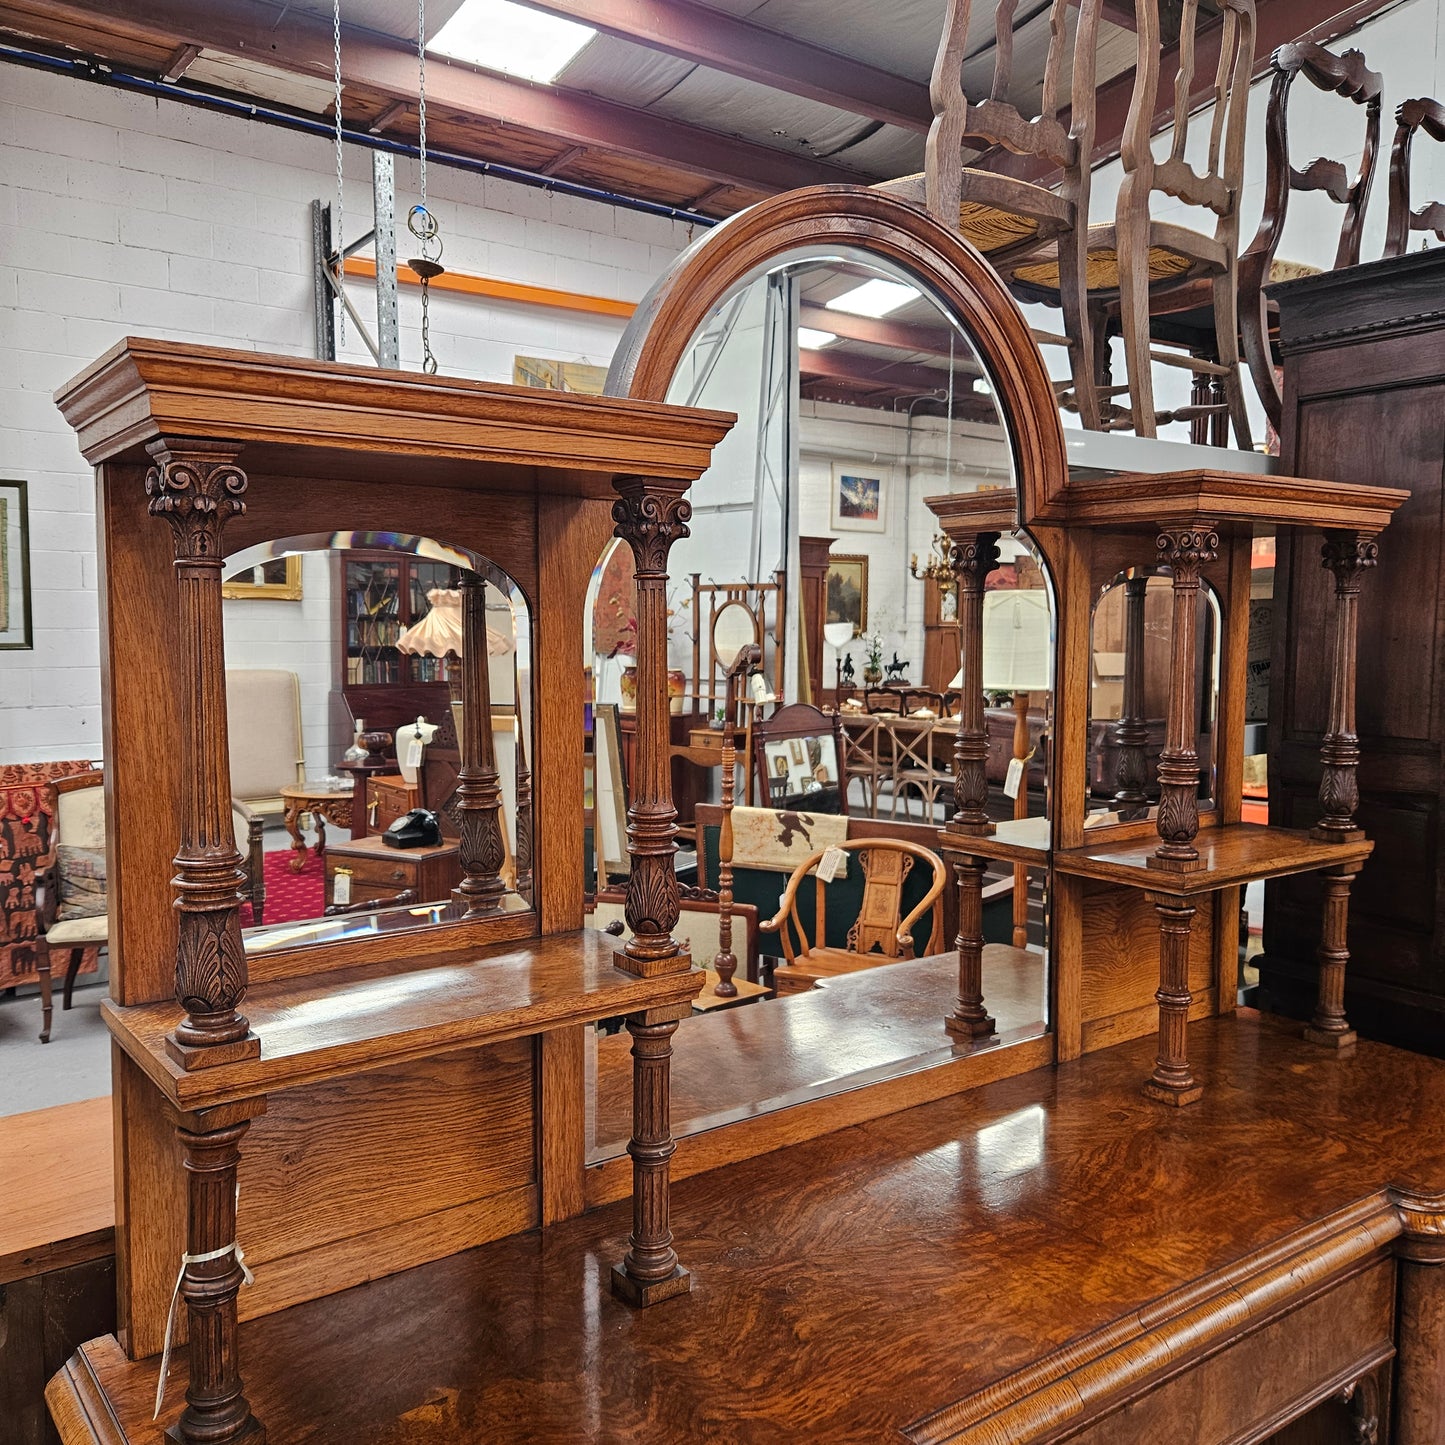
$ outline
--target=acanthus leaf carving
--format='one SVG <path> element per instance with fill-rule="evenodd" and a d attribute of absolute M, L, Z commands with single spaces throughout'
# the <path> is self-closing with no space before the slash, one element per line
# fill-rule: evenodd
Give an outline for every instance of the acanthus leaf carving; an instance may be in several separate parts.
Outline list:
<path fill-rule="evenodd" d="M 220 564 L 222 557 L 221 537 L 228 519 L 245 513 L 244 495 L 249 483 L 245 473 L 236 463 L 241 444 L 161 437 L 148 444 L 147 451 L 155 460 L 144 478 L 149 513 L 172 524 L 177 560 Z"/>
<path fill-rule="evenodd" d="M 633 550 L 637 574 L 665 574 L 670 550 L 674 542 L 691 534 L 688 525 L 692 515 L 692 504 L 680 491 L 666 490 L 644 478 L 621 478 L 615 484 L 621 495 L 613 504 L 614 535 L 630 544 Z"/>

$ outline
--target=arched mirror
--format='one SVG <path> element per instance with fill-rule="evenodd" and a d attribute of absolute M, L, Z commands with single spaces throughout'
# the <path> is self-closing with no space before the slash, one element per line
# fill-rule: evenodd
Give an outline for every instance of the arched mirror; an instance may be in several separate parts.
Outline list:
<path fill-rule="evenodd" d="M 721 750 L 701 746 L 702 711 L 673 731 L 674 798 L 696 845 L 679 859 L 684 892 L 677 934 L 706 968 L 718 952 L 718 909 L 730 920 L 739 996 L 718 996 L 710 980 L 676 1044 L 672 1128 L 680 1136 L 956 1059 L 959 1037 L 944 1024 L 959 995 L 956 889 L 948 865 L 902 854 L 905 843 L 936 853 L 940 827 L 951 817 L 959 693 L 958 597 L 949 544 L 925 498 L 1021 486 L 1015 455 L 1035 442 L 1015 436 L 1000 395 L 1017 391 L 1015 352 L 993 331 L 981 345 L 979 288 L 936 278 L 929 262 L 934 229 L 910 211 L 864 193 L 849 203 L 888 212 L 910 235 L 849 216 L 832 226 L 791 225 L 788 244 L 771 245 L 757 216 L 744 216 L 699 244 L 642 306 L 609 375 L 609 391 L 734 412 L 739 419 L 692 490 L 691 534 L 672 545 L 670 579 L 704 598 L 694 644 L 704 659 L 684 688 L 688 697 L 706 697 L 707 658 L 761 645 L 767 699 L 739 710 L 737 807 L 723 805 Z M 1052 612 L 1045 578 L 1028 538 L 1008 537 L 994 587 L 1023 596 L 1027 629 L 1043 596 L 1042 677 L 1020 647 L 1000 661 L 987 712 L 999 725 L 998 769 L 990 781 L 990 808 L 1001 819 L 1019 809 L 1045 818 Z M 984 977 L 998 1043 L 1034 1038 L 1047 1030 L 1046 898 L 1005 861 L 988 869 Z M 590 1158 L 613 1158 L 627 1137 L 626 1039 L 599 1038 L 592 1061 L 597 1093 Z M 894 957 L 856 942 L 865 905 L 911 935 Z M 833 847 L 835 879 L 789 881 L 801 860 Z M 1007 792 L 1018 708 L 1024 710 L 1021 803 Z M 622 927 L 620 903 L 598 895 L 593 922 Z M 800 919 L 812 963 L 782 935 Z M 794 913 L 772 930 L 786 894 Z M 931 892 L 936 902 L 905 926 Z M 886 845 L 865 859 L 860 842 Z"/>
<path fill-rule="evenodd" d="M 1142 821 L 1153 816 L 1159 800 L 1158 763 L 1164 745 L 1169 702 L 1174 593 L 1168 568 L 1147 567 L 1118 574 L 1098 593 L 1092 612 L 1087 827 Z M 1215 743 L 1219 684 L 1220 605 L 1214 590 L 1205 581 L 1198 591 L 1195 737 L 1200 766 L 1199 805 L 1202 812 L 1214 805 L 1216 764 Z"/>
<path fill-rule="evenodd" d="M 517 583 L 488 559 L 431 539 L 394 533 L 347 532 L 288 537 L 228 557 L 224 620 L 233 823 L 247 878 L 242 919 L 247 952 L 256 955 L 318 943 L 424 928 L 462 916 L 514 913 L 532 908 L 531 815 L 532 718 L 530 613 Z M 468 877 L 461 863 L 462 800 L 458 786 L 469 728 L 469 697 L 478 705 L 477 759 L 486 829 L 495 829 L 502 861 L 493 878 Z M 264 587 L 270 577 L 291 579 L 284 596 Z M 472 657 L 466 644 L 472 635 L 484 640 Z"/>

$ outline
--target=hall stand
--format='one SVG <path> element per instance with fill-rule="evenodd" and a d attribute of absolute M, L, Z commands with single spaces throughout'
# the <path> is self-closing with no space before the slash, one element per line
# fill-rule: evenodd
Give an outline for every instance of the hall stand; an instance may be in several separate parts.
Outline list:
<path fill-rule="evenodd" d="M 668 768 L 666 593 L 668 553 L 691 516 L 686 492 L 733 421 L 722 413 L 564 395 L 130 338 L 64 387 L 57 400 L 96 471 L 103 543 L 106 778 L 114 898 L 108 1026 L 114 1038 L 120 1333 L 114 1344 L 156 1380 L 167 1343 L 187 1362 L 168 1383 L 162 1423 L 181 1445 L 261 1445 L 267 1429 L 248 1406 L 238 1323 L 582 1210 L 587 1101 L 582 1054 L 595 1021 L 623 1015 L 634 1042 L 633 1231 L 610 1287 L 632 1305 L 646 1306 L 689 1289 L 669 1229 L 670 1040 L 703 980 L 671 935 L 679 913 Z M 455 802 L 463 878 L 439 926 L 419 929 L 402 909 L 387 928 L 248 955 L 238 916 L 243 875 L 232 837 L 220 587 L 228 551 L 353 527 L 438 539 L 508 573 L 532 602 L 539 696 L 529 818 L 518 822 L 529 894 L 508 894 L 487 672 L 485 581 L 464 573 L 461 767 Z M 638 587 L 638 745 L 628 825 L 627 945 L 582 927 L 581 761 L 571 743 L 583 709 L 580 658 L 584 590 L 612 531 L 634 549 Z M 79 1397 L 51 1392 L 58 1419 Z"/>

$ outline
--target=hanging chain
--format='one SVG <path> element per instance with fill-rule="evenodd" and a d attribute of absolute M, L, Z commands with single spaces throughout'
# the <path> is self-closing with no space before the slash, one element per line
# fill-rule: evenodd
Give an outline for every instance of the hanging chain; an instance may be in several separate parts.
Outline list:
<path fill-rule="evenodd" d="M 337 286 L 341 286 L 344 273 L 344 225 L 343 132 L 342 101 L 341 23 L 340 0 L 333 0 L 335 158 L 337 190 L 335 238 L 336 270 Z M 337 351 L 346 344 L 346 313 L 344 304 L 338 308 Z"/>
<path fill-rule="evenodd" d="M 408 264 L 421 280 L 421 336 L 423 351 L 423 371 L 429 375 L 437 373 L 437 362 L 430 345 L 429 320 L 429 281 L 445 271 L 440 262 L 443 249 L 438 220 L 429 210 L 427 192 L 426 85 L 425 32 L 425 0 L 418 0 L 418 33 L 417 42 L 418 64 L 419 166 L 420 203 L 412 207 L 407 216 L 407 227 L 420 243 L 421 256 L 409 260 Z"/>

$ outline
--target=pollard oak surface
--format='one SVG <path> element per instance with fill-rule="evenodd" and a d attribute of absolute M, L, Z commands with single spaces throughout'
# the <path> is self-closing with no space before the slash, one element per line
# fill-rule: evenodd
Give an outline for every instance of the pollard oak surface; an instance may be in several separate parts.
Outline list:
<path fill-rule="evenodd" d="M 1069 1065 L 1006 1080 L 685 1181 L 674 1189 L 674 1226 L 689 1243 L 692 1296 L 637 1314 L 608 1296 L 604 1275 L 629 1226 L 625 1207 L 609 1208 L 243 1325 L 252 1406 L 286 1445 L 450 1445 L 486 1441 L 1023 1442 L 1063 1439 L 1157 1444 L 1184 1419 L 1198 1445 L 1257 1438 L 1391 1358 L 1395 1270 L 1394 1252 L 1438 1246 L 1445 1192 L 1445 1065 L 1364 1042 L 1352 1054 L 1323 1053 L 1249 1012 L 1196 1024 L 1193 1049 L 1214 1083 L 1194 1110 L 1163 1114 L 1137 1092 L 1153 1040 L 1138 1040 Z M 112 1340 L 79 1353 L 48 1392 L 65 1441 L 160 1445 L 150 1414 L 157 1360 L 129 1364 Z M 98 1380 L 116 1418 L 99 1406 Z"/>

